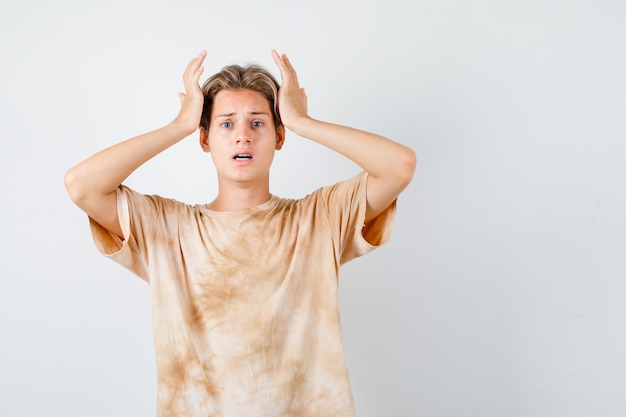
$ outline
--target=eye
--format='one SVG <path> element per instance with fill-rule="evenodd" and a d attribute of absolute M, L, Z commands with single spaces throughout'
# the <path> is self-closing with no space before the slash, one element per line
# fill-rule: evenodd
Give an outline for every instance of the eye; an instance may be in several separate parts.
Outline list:
<path fill-rule="evenodd" d="M 228 128 L 232 127 L 232 122 L 228 121 L 224 121 L 226 122 L 222 122 L 221 125 L 224 128 Z"/>
<path fill-rule="evenodd" d="M 261 121 L 254 121 L 253 123 L 252 121 L 252 126 L 255 127 L 261 127 L 265 124 Z"/>

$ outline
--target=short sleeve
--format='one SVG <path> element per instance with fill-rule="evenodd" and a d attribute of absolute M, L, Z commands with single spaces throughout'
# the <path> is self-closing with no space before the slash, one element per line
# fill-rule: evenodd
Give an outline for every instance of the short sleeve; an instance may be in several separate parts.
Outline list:
<path fill-rule="evenodd" d="M 151 246 L 158 228 L 164 223 L 163 218 L 169 201 L 160 197 L 141 194 L 125 186 L 121 186 L 116 190 L 117 202 L 117 212 L 124 239 L 120 238 L 103 227 L 94 220 L 89 218 L 91 231 L 95 246 L 100 253 L 130 270 L 144 280 L 149 281 L 148 273 L 150 260 Z"/>
<path fill-rule="evenodd" d="M 384 244 L 389 240 L 396 211 L 396 202 L 391 203 L 379 216 L 369 222 L 367 234 L 364 234 L 364 223 L 367 204 L 367 172 L 362 172 L 355 177 L 328 187 L 322 188 L 320 192 L 330 224 L 333 235 L 339 246 L 339 259 L 342 264 L 367 253 Z"/>

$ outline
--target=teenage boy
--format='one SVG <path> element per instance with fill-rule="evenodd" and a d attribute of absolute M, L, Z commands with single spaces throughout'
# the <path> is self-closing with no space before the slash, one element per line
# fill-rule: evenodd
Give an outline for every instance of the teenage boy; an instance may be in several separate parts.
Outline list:
<path fill-rule="evenodd" d="M 206 51 L 190 61 L 183 75 L 185 93 L 180 93 L 181 108 L 176 118 L 164 127 L 120 143 L 99 152 L 67 171 L 65 181 L 70 198 L 88 215 L 97 249 L 150 283 L 158 386 L 157 409 L 158 417 L 215 416 L 354 416 L 354 405 L 344 353 L 338 303 L 339 266 L 387 242 L 396 210 L 396 198 L 412 179 L 416 162 L 413 150 L 378 135 L 316 120 L 308 115 L 306 93 L 299 86 L 297 74 L 286 55 L 271 51 L 280 72 L 282 85 L 263 67 L 228 65 L 199 87 Z M 200 148 L 211 154 L 218 176 L 218 193 L 210 203 L 190 205 L 155 195 L 142 195 L 121 183 L 144 163 L 197 130 L 199 125 Z M 364 170 L 353 178 L 318 189 L 300 199 L 282 199 L 270 193 L 269 174 L 275 151 L 282 148 L 286 129 L 342 154 Z"/>

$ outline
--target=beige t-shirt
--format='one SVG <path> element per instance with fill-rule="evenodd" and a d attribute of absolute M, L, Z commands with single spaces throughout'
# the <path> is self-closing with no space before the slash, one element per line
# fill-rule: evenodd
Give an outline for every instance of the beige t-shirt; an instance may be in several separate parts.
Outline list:
<path fill-rule="evenodd" d="M 122 185 L 118 190 L 118 215 L 125 239 L 121 241 L 91 219 L 91 229 L 97 249 L 150 283 L 157 372 L 157 413 L 159 417 L 203 417 L 354 416 L 355 412 L 343 346 L 338 300 L 338 277 L 340 265 L 388 241 L 396 207 L 395 202 L 368 227 L 368 242 L 362 233 L 366 204 L 366 172 L 349 180 L 320 189 L 299 200 L 274 197 L 255 208 L 232 212 L 214 212 L 203 205 L 190 205 L 157 196 L 142 195 Z"/>

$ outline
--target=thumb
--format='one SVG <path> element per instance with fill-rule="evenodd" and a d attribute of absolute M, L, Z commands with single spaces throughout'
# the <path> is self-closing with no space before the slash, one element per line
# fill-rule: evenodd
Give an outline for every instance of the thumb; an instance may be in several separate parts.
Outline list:
<path fill-rule="evenodd" d="M 183 105 L 186 95 L 184 93 L 180 92 L 178 94 L 180 101 L 181 106 Z"/>

